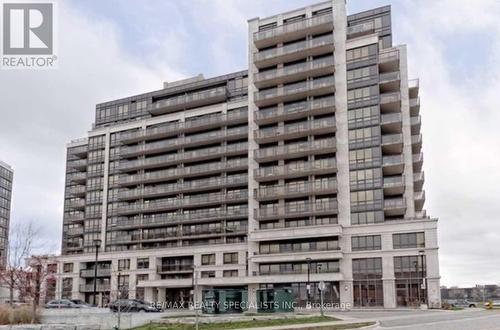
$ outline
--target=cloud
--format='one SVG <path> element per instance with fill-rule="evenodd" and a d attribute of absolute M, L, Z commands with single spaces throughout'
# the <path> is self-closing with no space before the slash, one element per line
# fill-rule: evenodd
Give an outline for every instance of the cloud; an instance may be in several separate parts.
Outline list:
<path fill-rule="evenodd" d="M 184 76 L 165 63 L 145 63 L 141 58 L 130 56 L 120 42 L 121 38 L 119 27 L 106 20 L 83 14 L 62 1 L 59 5 L 59 66 L 58 70 L 40 71 L 3 71 L 0 75 L 0 89 L 2 93 L 2 101 L 0 118 L 0 157 L 15 168 L 12 214 L 11 222 L 15 223 L 32 221 L 42 228 L 41 235 L 57 244 L 50 244 L 59 247 L 62 227 L 62 219 L 65 165 L 65 144 L 74 138 L 84 136 L 90 128 L 94 118 L 95 103 L 161 88 L 161 82 L 168 78 L 175 80 Z"/>
<path fill-rule="evenodd" d="M 500 12 L 500 3 L 495 1 L 480 1 L 472 3 L 464 1 L 447 1 L 407 3 L 401 8 L 393 8 L 393 29 L 397 39 L 408 44 L 410 69 L 412 75 L 420 77 L 420 86 L 424 160 L 424 168 L 426 172 L 427 208 L 432 216 L 439 217 L 440 254 L 442 283 L 449 285 L 472 285 L 480 283 L 499 283 L 500 255 L 495 247 L 500 239 L 499 204 L 500 187 L 495 183 L 500 182 L 500 131 L 495 127 L 500 120 L 498 92 L 500 88 L 500 68 L 498 61 L 500 38 L 500 27 L 498 23 Z M 457 57 L 467 59 L 458 61 Z M 486 39 L 487 43 L 479 42 Z"/>

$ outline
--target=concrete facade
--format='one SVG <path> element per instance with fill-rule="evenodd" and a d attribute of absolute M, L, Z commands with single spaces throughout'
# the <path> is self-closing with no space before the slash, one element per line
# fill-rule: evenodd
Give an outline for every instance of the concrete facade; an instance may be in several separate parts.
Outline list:
<path fill-rule="evenodd" d="M 154 301 L 190 301 L 194 273 L 199 285 L 193 296 L 196 301 L 201 301 L 203 288 L 236 288 L 248 291 L 249 301 L 256 302 L 259 289 L 292 288 L 298 306 L 317 299 L 316 285 L 321 281 L 327 282 L 327 301 L 357 307 L 440 307 L 437 220 L 427 216 L 423 208 L 424 200 L 418 88 L 418 81 L 408 80 L 406 46 L 392 46 L 390 6 L 347 16 L 344 0 L 334 0 L 266 18 L 248 20 L 248 70 L 208 79 L 199 76 L 183 81 L 165 84 L 162 90 L 97 105 L 95 125 L 86 138 L 68 144 L 65 208 L 62 247 L 63 255 L 54 259 L 58 266 L 56 296 L 93 300 L 95 250 L 99 249 L 97 290 L 100 303 L 126 296 Z"/>

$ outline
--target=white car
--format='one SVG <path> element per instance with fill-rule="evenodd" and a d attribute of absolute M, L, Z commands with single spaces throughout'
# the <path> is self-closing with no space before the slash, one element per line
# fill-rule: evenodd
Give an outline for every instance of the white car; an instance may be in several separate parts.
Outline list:
<path fill-rule="evenodd" d="M 500 307 L 500 300 L 495 300 L 497 301 L 492 301 L 492 307 Z"/>

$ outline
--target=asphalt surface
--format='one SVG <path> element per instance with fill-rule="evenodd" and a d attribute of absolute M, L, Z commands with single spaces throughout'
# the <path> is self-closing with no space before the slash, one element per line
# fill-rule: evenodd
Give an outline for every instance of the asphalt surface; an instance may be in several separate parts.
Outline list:
<path fill-rule="evenodd" d="M 339 313 L 338 316 L 344 319 L 359 320 L 373 320 L 375 319 L 379 321 L 379 326 L 375 329 L 384 330 L 466 330 L 500 330 L 500 310 L 466 309 L 459 311 L 439 311 L 435 310 L 423 311 L 418 310 L 410 311 L 386 311 L 360 312 L 356 311 Z"/>

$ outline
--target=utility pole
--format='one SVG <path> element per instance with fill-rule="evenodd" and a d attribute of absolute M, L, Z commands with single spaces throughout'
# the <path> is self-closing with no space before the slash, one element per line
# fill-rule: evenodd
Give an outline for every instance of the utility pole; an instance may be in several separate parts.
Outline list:
<path fill-rule="evenodd" d="M 198 281 L 196 273 L 195 267 L 193 264 L 194 287 L 193 296 L 195 312 L 195 330 L 199 330 L 199 322 L 198 307 L 195 298 L 196 293 L 198 284 Z"/>
<path fill-rule="evenodd" d="M 121 289 L 120 285 L 121 281 L 121 272 L 118 272 L 118 276 L 117 278 L 118 284 L 117 282 L 118 292 L 117 298 L 118 304 L 118 312 L 117 329 L 119 330 L 121 326 Z"/>

